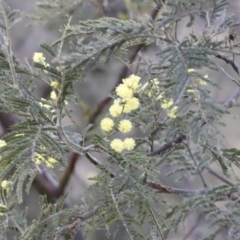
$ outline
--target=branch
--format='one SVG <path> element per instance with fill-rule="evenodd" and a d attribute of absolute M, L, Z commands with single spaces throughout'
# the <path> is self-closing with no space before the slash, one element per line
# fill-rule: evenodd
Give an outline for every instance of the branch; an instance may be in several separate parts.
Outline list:
<path fill-rule="evenodd" d="M 237 101 L 240 96 L 240 88 L 237 89 L 237 90 L 233 95 L 228 101 L 224 103 L 224 105 L 226 108 L 230 108 L 234 106 L 235 105 Z"/>
<path fill-rule="evenodd" d="M 191 157 L 193 161 L 199 176 L 200 176 L 201 179 L 204 186 L 205 187 L 207 187 L 207 184 L 203 176 L 201 171 L 200 170 L 196 160 L 192 153 L 191 149 L 190 149 L 189 145 L 184 143 L 185 147 L 186 146 L 190 156 L 191 156 Z"/>
<path fill-rule="evenodd" d="M 143 179 L 143 182 L 153 189 L 157 190 L 157 193 L 177 194 L 185 194 L 189 193 L 194 194 L 201 194 L 205 193 L 210 189 L 208 188 L 199 189 L 195 190 L 187 189 L 175 188 L 167 186 L 160 184 L 148 179 Z"/>
<path fill-rule="evenodd" d="M 160 154 L 164 152 L 175 145 L 176 144 L 180 143 L 186 139 L 186 136 L 184 134 L 180 134 L 177 138 L 170 142 L 165 144 L 159 148 L 147 154 L 146 156 L 154 156 Z"/>
<path fill-rule="evenodd" d="M 234 60 L 229 58 L 229 57 L 226 56 L 221 54 L 217 54 L 216 57 L 225 61 L 226 63 L 231 65 L 235 72 L 239 75 L 239 69 L 238 65 L 234 62 Z"/>
<path fill-rule="evenodd" d="M 54 240 L 60 239 L 59 238 L 59 236 L 63 234 L 63 232 L 75 229 L 76 227 L 80 227 L 84 225 L 84 221 L 85 221 L 94 216 L 99 210 L 103 205 L 104 204 L 99 204 L 101 205 L 96 206 L 90 211 L 80 214 L 72 223 L 60 228 L 55 234 Z M 83 223 L 79 223 L 79 219 L 81 222 Z"/>
<path fill-rule="evenodd" d="M 161 230 L 161 228 L 158 222 L 152 209 L 153 208 L 150 208 L 150 212 L 152 216 L 153 220 L 155 223 L 157 227 L 159 233 L 161 237 L 161 240 L 165 240 L 164 236 Z"/>
<path fill-rule="evenodd" d="M 209 167 L 206 167 L 206 168 L 209 172 L 209 173 L 213 175 L 220 180 L 228 185 L 232 187 L 236 186 L 235 185 L 227 179 L 226 179 L 223 177 L 219 175 L 219 174 Z"/>
<path fill-rule="evenodd" d="M 129 236 L 130 239 L 133 240 L 134 240 L 134 239 L 131 233 L 130 232 L 130 231 L 126 222 L 125 221 L 123 216 L 120 210 L 119 211 L 119 207 L 114 195 L 113 190 L 112 192 L 112 188 L 110 188 L 110 194 L 112 198 L 113 202 L 115 206 L 119 216 L 123 223 L 123 227 L 124 226 L 126 231 Z"/>

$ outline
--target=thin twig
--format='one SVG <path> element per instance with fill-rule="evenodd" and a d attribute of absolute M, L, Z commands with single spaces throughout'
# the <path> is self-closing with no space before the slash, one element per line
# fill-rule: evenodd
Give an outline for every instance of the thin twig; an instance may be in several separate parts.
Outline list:
<path fill-rule="evenodd" d="M 58 237 L 64 233 L 66 231 L 75 229 L 75 228 L 80 226 L 84 224 L 84 220 L 85 221 L 94 216 L 99 210 L 103 205 L 104 204 L 101 204 L 96 206 L 91 210 L 83 213 L 78 216 L 77 217 L 72 223 L 60 228 L 55 234 L 55 235 L 54 239 L 58 239 Z M 81 220 L 82 224 L 79 224 L 79 220 Z"/>
<path fill-rule="evenodd" d="M 206 167 L 206 168 L 209 172 L 210 173 L 223 182 L 232 187 L 236 186 L 232 183 L 232 182 L 218 174 L 218 173 L 209 167 Z"/>
<path fill-rule="evenodd" d="M 117 175 L 110 170 L 111 169 L 106 169 L 101 162 L 97 161 L 99 160 L 97 159 L 91 155 L 91 154 L 87 152 L 85 155 L 88 160 L 93 164 L 96 166 L 101 168 L 102 169 L 103 169 L 109 173 L 111 178 L 117 177 L 115 176 Z"/>
<path fill-rule="evenodd" d="M 180 143 L 186 139 L 186 136 L 183 134 L 181 134 L 172 141 L 168 143 L 165 144 L 159 148 L 147 154 L 146 156 L 154 156 L 160 154 L 164 152 L 168 149 L 172 147 L 176 144 Z"/>
<path fill-rule="evenodd" d="M 125 229 L 129 236 L 131 240 L 135 240 L 134 239 L 131 233 L 130 232 L 130 231 L 127 225 L 121 212 L 119 209 L 118 205 L 113 192 L 111 187 L 110 192 L 110 194 L 114 203 L 119 216 L 120 216 L 121 219 L 125 228 Z"/>
<path fill-rule="evenodd" d="M 201 171 L 200 171 L 196 160 L 192 153 L 191 149 L 190 149 L 188 144 L 184 143 L 185 147 L 186 146 L 189 153 L 192 159 L 197 170 L 198 174 L 200 177 L 205 188 L 206 186 L 207 188 L 207 183 L 205 181 L 205 179 L 204 179 L 202 174 Z"/>
<path fill-rule="evenodd" d="M 177 194 L 201 194 L 205 193 L 210 189 L 208 188 L 199 189 L 195 190 L 187 189 L 175 188 L 167 186 L 166 186 L 162 184 L 157 183 L 149 179 L 143 179 L 143 182 L 153 189 L 157 190 L 157 193 Z"/>
<path fill-rule="evenodd" d="M 232 81 L 239 87 L 240 87 L 240 82 L 239 82 L 227 73 L 222 67 L 218 66 L 217 69 L 219 69 L 221 71 Z"/>
<path fill-rule="evenodd" d="M 162 239 L 160 240 L 165 240 L 165 239 L 162 232 L 158 222 L 152 209 L 151 207 L 150 210 L 150 211 L 153 219 L 157 227 Z"/>
<path fill-rule="evenodd" d="M 226 56 L 221 54 L 217 54 L 216 57 L 225 61 L 226 63 L 231 65 L 235 72 L 239 75 L 239 69 L 238 65 L 234 62 L 234 60 L 229 58 L 229 57 Z"/>

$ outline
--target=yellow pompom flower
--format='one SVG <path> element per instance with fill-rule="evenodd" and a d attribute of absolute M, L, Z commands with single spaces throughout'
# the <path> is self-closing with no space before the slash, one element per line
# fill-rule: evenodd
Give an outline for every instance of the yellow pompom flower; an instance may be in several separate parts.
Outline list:
<path fill-rule="evenodd" d="M 51 84 L 52 87 L 56 89 L 58 88 L 60 84 L 58 83 L 60 82 L 55 81 L 54 80 Z"/>
<path fill-rule="evenodd" d="M 1 182 L 1 188 L 5 190 L 8 188 L 11 183 L 10 181 L 4 180 Z"/>
<path fill-rule="evenodd" d="M 139 98 L 133 97 L 131 98 L 126 99 L 126 102 L 124 106 L 123 112 L 125 113 L 129 113 L 134 110 L 138 109 L 140 105 L 140 103 L 138 99 Z"/>
<path fill-rule="evenodd" d="M 104 120 L 103 118 L 100 124 L 101 128 L 101 129 L 107 132 L 111 131 L 113 129 L 114 125 L 114 123 L 112 119 L 108 118 L 104 118 Z"/>
<path fill-rule="evenodd" d="M 119 122 L 118 130 L 123 133 L 127 133 L 127 132 L 131 131 L 132 127 L 132 123 L 128 120 L 126 119 L 124 119 Z"/>
<path fill-rule="evenodd" d="M 6 146 L 7 145 L 5 141 L 0 139 L 0 148 Z"/>
<path fill-rule="evenodd" d="M 118 102 L 114 101 L 114 103 L 109 109 L 109 114 L 110 112 L 111 116 L 116 117 L 120 116 L 122 114 L 123 110 L 123 105 L 122 105 Z"/>
<path fill-rule="evenodd" d="M 162 102 L 161 107 L 164 109 L 168 109 L 172 107 L 170 106 L 172 106 L 174 102 L 173 103 L 173 99 L 168 100 L 170 101 L 164 100 L 163 103 Z"/>
<path fill-rule="evenodd" d="M 139 82 L 141 78 L 138 76 L 133 74 L 131 75 L 127 78 L 122 80 L 124 84 L 125 85 L 130 88 L 130 89 L 135 90 L 139 87 Z"/>
<path fill-rule="evenodd" d="M 136 145 L 135 140 L 132 138 L 127 138 L 123 141 L 124 147 L 124 149 L 129 150 L 133 150 Z"/>
<path fill-rule="evenodd" d="M 116 88 L 116 92 L 118 96 L 124 99 L 129 98 L 131 98 L 133 95 L 133 90 L 131 89 L 127 86 L 123 84 L 121 84 Z"/>
<path fill-rule="evenodd" d="M 124 144 L 122 140 L 118 139 L 115 139 L 111 141 L 110 146 L 112 149 L 119 153 L 121 153 L 124 149 Z"/>
<path fill-rule="evenodd" d="M 44 53 L 39 52 L 35 52 L 33 56 L 33 60 L 34 62 L 39 63 L 45 64 L 45 58 L 43 54 Z"/>
<path fill-rule="evenodd" d="M 56 100 L 57 99 L 57 95 L 56 95 L 55 91 L 53 91 L 50 93 L 50 97 L 52 100 Z"/>

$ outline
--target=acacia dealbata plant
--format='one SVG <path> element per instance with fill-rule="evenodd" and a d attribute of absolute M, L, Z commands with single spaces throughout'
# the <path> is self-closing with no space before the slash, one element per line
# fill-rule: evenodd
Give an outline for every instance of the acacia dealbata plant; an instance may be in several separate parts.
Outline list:
<path fill-rule="evenodd" d="M 10 232 L 18 239 L 75 239 L 85 239 L 87 231 L 106 228 L 107 232 L 113 224 L 121 233 L 121 239 L 172 239 L 176 236 L 188 237 L 191 233 L 188 228 L 184 228 L 189 216 L 199 216 L 202 222 L 196 222 L 195 226 L 204 229 L 200 239 L 240 239 L 240 231 L 239 178 L 232 176 L 233 170 L 239 168 L 239 150 L 234 148 L 226 148 L 219 127 L 224 125 L 223 116 L 230 114 L 229 109 L 235 105 L 240 95 L 239 69 L 236 61 L 240 42 L 234 31 L 239 24 L 234 16 L 228 14 L 230 0 L 151 0 L 142 2 L 149 10 L 149 14 L 126 20 L 108 17 L 103 17 L 96 20 L 85 20 L 73 25 L 69 16 L 67 24 L 61 27 L 61 37 L 52 43 L 39 43 L 43 51 L 33 53 L 32 63 L 22 62 L 17 59 L 12 50 L 10 30 L 19 20 L 17 11 L 11 9 L 1 0 L 0 5 L 0 101 L 1 123 L 5 130 L 0 142 L 0 180 L 1 184 L 0 227 L 1 239 L 7 239 Z M 123 63 L 116 74 L 116 78 L 111 80 L 115 85 L 103 101 L 92 107 L 86 128 L 80 128 L 74 119 L 71 105 L 79 106 L 82 100 L 75 87 L 76 82 L 83 84 L 86 80 L 85 75 L 100 65 L 107 65 L 113 59 L 117 59 Z M 99 170 L 99 174 L 93 178 L 93 183 L 86 191 L 86 197 L 71 205 L 68 200 L 68 193 L 65 189 L 74 170 L 75 164 L 85 157 Z M 80 8 L 83 1 L 47 1 L 37 3 L 36 21 L 47 21 L 48 17 L 67 13 L 78 4 Z M 19 206 L 23 201 L 23 192 L 28 192 L 33 184 L 41 195 L 39 199 L 40 212 L 34 221 L 27 221 L 27 209 L 19 210 Z M 236 85 L 236 89 L 224 103 L 218 103 L 212 94 L 213 89 L 219 88 L 219 83 L 208 77 L 210 72 L 219 72 L 230 82 Z M 51 98 L 34 95 L 35 81 L 42 81 L 51 88 Z M 182 20 L 189 33 L 183 37 L 179 37 L 179 28 L 183 27 Z M 148 48 L 154 48 L 154 57 L 149 59 L 145 53 Z M 196 20 L 202 22 L 204 27 L 199 31 L 193 27 Z M 206 175 L 210 175 L 219 180 L 216 185 L 209 182 Z M 172 180 L 161 182 L 159 176 L 170 176 Z M 231 67 L 234 77 L 227 73 L 226 66 Z M 92 1 L 104 10 L 105 5 Z M 64 124 L 62 118 L 68 118 L 69 124 Z M 213 165 L 219 167 L 221 171 L 215 172 Z M 69 49 L 68 53 L 62 49 L 65 45 Z M 45 57 L 48 54 L 52 57 L 48 62 Z M 190 184 L 193 179 L 199 184 Z M 189 184 L 180 184 L 190 180 Z M 84 236 L 78 236 L 81 230 Z"/>

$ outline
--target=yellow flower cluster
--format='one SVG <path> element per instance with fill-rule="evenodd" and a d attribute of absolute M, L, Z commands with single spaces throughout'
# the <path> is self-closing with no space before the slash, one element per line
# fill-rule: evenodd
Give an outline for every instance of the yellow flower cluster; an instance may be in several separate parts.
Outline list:
<path fill-rule="evenodd" d="M 109 111 L 110 115 L 115 118 L 125 113 L 129 113 L 139 108 L 140 104 L 138 98 L 134 97 L 133 95 L 135 91 L 139 86 L 140 77 L 133 74 L 127 78 L 122 80 L 122 83 L 117 86 L 116 89 L 116 93 L 119 98 L 115 99 L 112 105 L 110 106 Z M 121 132 L 126 133 L 132 130 L 132 124 L 129 120 L 125 119 L 124 119 L 119 122 L 118 130 Z M 109 132 L 110 131 L 114 128 L 114 121 L 110 118 L 105 118 L 101 121 L 100 125 L 102 130 Z"/>
<path fill-rule="evenodd" d="M 124 99 L 131 98 L 133 95 L 133 90 L 126 85 L 125 84 L 121 84 L 116 88 L 116 92 L 118 96 Z"/>
<path fill-rule="evenodd" d="M 112 117 L 117 117 L 121 115 L 123 113 L 129 113 L 139 108 L 140 104 L 138 98 L 134 97 L 134 92 L 138 89 L 139 85 L 140 77 L 133 74 L 127 78 L 122 80 L 122 83 L 117 86 L 116 89 L 116 93 L 119 98 L 114 101 L 112 106 L 109 108 L 109 112 Z"/>
<path fill-rule="evenodd" d="M 161 104 L 162 109 L 165 109 L 167 112 L 167 116 L 170 118 L 176 118 L 176 116 L 177 106 L 173 106 L 174 102 L 173 103 L 173 99 L 168 100 L 170 101 L 164 100 L 163 101 Z"/>
<path fill-rule="evenodd" d="M 35 52 L 33 56 L 33 61 L 37 63 L 45 63 L 45 59 L 46 59 L 43 54 L 44 53 L 39 52 Z"/>
<path fill-rule="evenodd" d="M 60 84 L 59 83 L 58 81 L 52 81 L 51 84 L 52 87 L 56 89 L 58 89 Z"/>
<path fill-rule="evenodd" d="M 113 104 L 110 106 L 109 110 L 110 116 L 114 118 L 119 117 L 124 114 L 127 114 L 133 111 L 138 109 L 140 105 L 139 99 L 133 95 L 139 87 L 140 77 L 133 74 L 128 77 L 122 80 L 122 83 L 117 86 L 115 91 L 118 98 L 114 100 Z M 131 131 L 133 126 L 131 121 L 127 119 L 123 119 L 115 121 L 113 121 L 110 117 L 106 117 L 100 122 L 100 126 L 102 130 L 107 132 L 111 132 L 114 128 L 123 133 L 127 133 Z M 124 150 L 132 150 L 135 146 L 135 142 L 133 138 L 126 138 L 125 140 L 117 139 L 113 139 L 110 144 L 110 147 L 117 152 L 121 152 Z"/>
<path fill-rule="evenodd" d="M 1 187 L 4 191 L 5 190 L 8 188 L 9 188 L 9 186 L 13 183 L 11 181 L 3 180 L 1 183 Z"/>
<path fill-rule="evenodd" d="M 48 68 L 49 64 L 45 62 L 46 59 L 44 55 L 42 54 L 44 53 L 39 52 L 35 52 L 33 56 L 33 60 L 34 62 L 43 64 L 46 68 L 47 66 Z"/>
<path fill-rule="evenodd" d="M 134 139 L 132 138 L 126 138 L 123 142 L 121 139 L 117 139 L 117 138 L 113 140 L 112 140 L 110 144 L 110 147 L 117 152 L 120 153 L 124 150 L 130 150 L 134 149 L 134 148 L 136 144 Z"/>
<path fill-rule="evenodd" d="M 101 129 L 107 132 L 109 132 L 113 130 L 114 126 L 115 125 L 113 120 L 111 118 L 105 117 L 107 118 L 102 119 L 100 123 Z M 129 120 L 125 119 L 124 119 L 120 121 L 118 125 L 118 130 L 123 133 L 125 133 L 130 132 L 132 128 L 132 124 Z"/>
<path fill-rule="evenodd" d="M 55 163 L 57 162 L 57 160 L 51 157 L 45 157 L 42 155 L 38 153 L 35 153 L 34 160 L 37 165 L 44 163 L 45 163 L 48 168 L 53 168 Z"/>
<path fill-rule="evenodd" d="M 51 90 L 50 97 L 52 100 L 56 100 L 57 98 L 56 92 L 53 90 L 52 92 Z"/>

